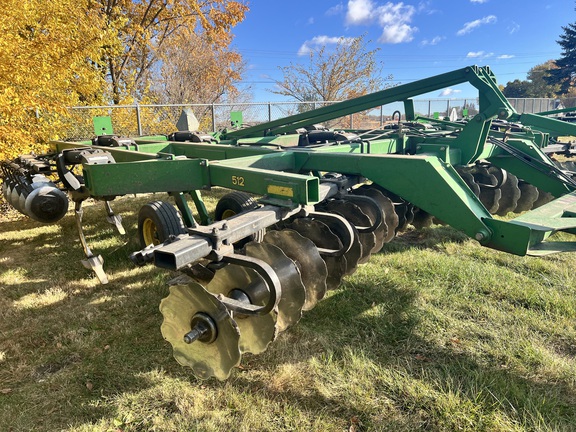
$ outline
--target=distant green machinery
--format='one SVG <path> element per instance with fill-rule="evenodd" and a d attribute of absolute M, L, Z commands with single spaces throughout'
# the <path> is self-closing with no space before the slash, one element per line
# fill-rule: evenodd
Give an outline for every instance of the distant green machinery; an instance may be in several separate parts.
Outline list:
<path fill-rule="evenodd" d="M 182 130 L 167 136 L 124 138 L 104 133 L 89 141 L 71 142 L 55 141 L 49 154 L 24 156 L 1 163 L 4 197 L 14 208 L 40 222 L 54 223 L 65 215 L 72 199 L 86 266 L 92 269 L 103 283 L 107 282 L 102 258 L 91 251 L 82 230 L 82 203 L 88 198 L 104 201 L 107 219 L 123 233 L 121 218 L 113 212 L 109 202 L 121 195 L 168 191 L 176 204 L 154 200 L 139 211 L 138 228 L 142 250 L 134 252 L 130 258 L 140 266 L 147 263 L 183 273 L 159 307 L 163 315 L 162 334 L 172 345 L 177 362 L 191 367 L 197 377 L 226 379 L 245 352 L 260 353 L 283 331 L 297 323 L 303 311 L 309 310 L 332 289 L 410 224 L 420 227 L 442 222 L 460 230 L 484 246 L 519 255 L 537 255 L 576 250 L 576 242 L 546 242 L 556 231 L 576 232 L 576 184 L 571 145 L 555 147 L 549 136 L 576 135 L 576 125 L 540 115 L 517 113 L 502 94 L 490 69 L 473 66 L 252 127 L 209 133 Z M 461 83 L 469 83 L 478 90 L 479 112 L 471 119 L 452 121 L 417 117 L 412 97 Z M 375 130 L 329 130 L 319 125 L 324 122 L 395 102 L 404 103 L 404 118 Z M 215 186 L 231 189 L 217 204 L 215 221 L 211 220 L 199 192 Z M 563 162 L 554 162 L 547 153 L 563 153 Z M 491 216 L 524 213 L 510 221 Z M 194 210 L 188 204 L 190 196 Z"/>

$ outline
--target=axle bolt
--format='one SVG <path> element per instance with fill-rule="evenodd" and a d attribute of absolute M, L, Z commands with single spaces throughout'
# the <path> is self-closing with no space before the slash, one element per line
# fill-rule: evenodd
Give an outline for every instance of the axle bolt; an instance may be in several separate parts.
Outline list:
<path fill-rule="evenodd" d="M 217 336 L 217 329 L 216 325 L 210 316 L 201 312 L 197 312 L 191 320 L 191 330 L 183 336 L 183 339 L 186 344 L 190 344 L 198 340 L 199 341 L 208 344 L 214 342 Z"/>

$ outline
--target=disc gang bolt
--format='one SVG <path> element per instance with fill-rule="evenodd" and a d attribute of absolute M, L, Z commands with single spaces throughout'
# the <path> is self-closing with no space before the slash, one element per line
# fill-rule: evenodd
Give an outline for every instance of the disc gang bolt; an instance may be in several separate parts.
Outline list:
<path fill-rule="evenodd" d="M 201 338 L 208 330 L 207 328 L 199 324 L 193 329 L 184 336 L 184 342 L 188 344 L 190 344 Z"/>
<path fill-rule="evenodd" d="M 191 331 L 184 335 L 183 339 L 186 344 L 190 344 L 198 340 L 199 341 L 205 343 L 211 343 L 217 338 L 217 328 L 214 322 L 210 316 L 199 311 L 191 320 Z"/>

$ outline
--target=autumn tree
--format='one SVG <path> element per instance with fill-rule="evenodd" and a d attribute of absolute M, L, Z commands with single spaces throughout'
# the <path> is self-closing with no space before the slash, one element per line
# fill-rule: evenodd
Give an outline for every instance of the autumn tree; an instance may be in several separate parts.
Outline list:
<path fill-rule="evenodd" d="M 217 0 L 91 0 L 97 3 L 100 13 L 105 17 L 108 28 L 115 29 L 121 42 L 121 49 L 114 47 L 105 47 L 102 58 L 107 70 L 112 89 L 112 99 L 115 104 L 121 103 L 126 95 L 140 97 L 147 91 L 151 71 L 161 57 L 164 50 L 174 49 L 174 38 L 179 37 L 182 31 L 195 32 L 202 30 L 213 46 L 227 46 L 230 40 L 230 29 L 242 20 L 247 9 L 246 5 L 240 1 Z"/>
<path fill-rule="evenodd" d="M 167 43 L 161 57 L 161 67 L 159 71 L 153 78 L 152 91 L 159 103 L 209 104 L 234 100 L 239 93 L 235 83 L 241 80 L 246 66 L 241 55 L 222 42 L 216 43 L 204 32 L 194 32 L 187 30 L 179 34 Z M 195 113 L 199 119 L 205 112 Z"/>
<path fill-rule="evenodd" d="M 28 151 L 32 146 L 58 136 L 68 116 L 67 106 L 91 104 L 130 102 L 131 97 L 143 95 L 149 86 L 149 74 L 162 54 L 164 46 L 176 53 L 178 43 L 185 44 L 184 34 L 191 35 L 201 31 L 213 52 L 224 52 L 229 45 L 231 28 L 243 19 L 247 6 L 240 1 L 212 0 L 60 0 L 56 2 L 49 0 L 4 0 L 0 31 L 0 146 L 0 158 L 12 157 Z M 227 59 L 234 65 L 240 64 L 235 56 L 228 54 Z"/>
<path fill-rule="evenodd" d="M 335 101 L 347 99 L 382 89 L 385 81 L 382 77 L 382 65 L 375 57 L 378 49 L 368 51 L 364 37 L 355 38 L 340 38 L 333 50 L 325 45 L 317 50 L 310 50 L 307 63 L 292 64 L 279 68 L 283 74 L 283 81 L 276 81 L 276 88 L 270 91 L 276 94 L 288 96 L 302 102 L 313 101 Z"/>
<path fill-rule="evenodd" d="M 2 17 L 0 21 L 0 110 L 0 159 L 10 158 L 27 151 L 51 138 L 57 137 L 66 113 L 65 107 L 82 103 L 100 102 L 106 83 L 101 72 L 92 60 L 99 60 L 103 44 L 115 48 L 115 36 L 102 29 L 106 27 L 97 11 L 87 9 L 87 3 L 74 0 L 49 1 L 45 0 L 3 0 Z"/>
<path fill-rule="evenodd" d="M 542 64 L 535 66 L 528 71 L 527 78 L 531 84 L 531 97 L 555 98 L 560 91 L 560 84 L 549 84 L 548 79 L 552 73 L 559 68 L 554 60 L 549 60 Z"/>

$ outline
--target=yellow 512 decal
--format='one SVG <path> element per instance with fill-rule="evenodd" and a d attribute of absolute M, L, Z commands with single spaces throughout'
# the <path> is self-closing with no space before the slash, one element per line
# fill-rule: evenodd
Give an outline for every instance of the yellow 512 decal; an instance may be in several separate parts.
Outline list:
<path fill-rule="evenodd" d="M 245 180 L 243 176 L 232 176 L 232 184 L 235 185 L 243 187 L 245 186 Z"/>

